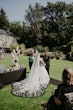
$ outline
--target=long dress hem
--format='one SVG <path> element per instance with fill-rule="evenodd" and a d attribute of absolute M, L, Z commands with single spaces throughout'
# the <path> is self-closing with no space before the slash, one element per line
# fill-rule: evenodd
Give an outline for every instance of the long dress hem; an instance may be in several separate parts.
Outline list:
<path fill-rule="evenodd" d="M 40 57 L 39 53 L 36 53 L 35 58 L 33 63 L 29 74 L 26 78 L 19 82 L 15 82 L 12 86 L 12 94 L 17 95 L 15 96 L 29 97 L 36 97 L 44 94 L 45 90 L 45 89 L 48 85 L 50 81 L 50 79 L 47 71 L 43 65 L 41 64 L 40 63 Z"/>

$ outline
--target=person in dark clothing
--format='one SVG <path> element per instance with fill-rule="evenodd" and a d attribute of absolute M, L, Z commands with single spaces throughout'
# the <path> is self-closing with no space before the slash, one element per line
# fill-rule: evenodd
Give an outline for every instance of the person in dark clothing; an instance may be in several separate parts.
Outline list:
<path fill-rule="evenodd" d="M 29 62 L 29 68 L 31 69 L 34 59 L 34 50 L 31 49 L 30 51 Z"/>
<path fill-rule="evenodd" d="M 68 93 L 73 92 L 73 70 L 69 67 L 68 67 L 64 69 L 62 75 L 62 83 L 58 85 L 57 90 L 56 88 L 55 92 L 50 98 L 47 103 L 42 102 L 41 105 L 43 107 L 48 109 L 46 110 L 67 110 L 65 104 L 66 106 L 65 99 L 66 101 L 65 93 Z"/>
<path fill-rule="evenodd" d="M 45 51 L 43 59 L 45 64 L 45 67 L 49 75 L 49 73 L 50 61 L 50 56 L 48 55 L 48 51 Z"/>

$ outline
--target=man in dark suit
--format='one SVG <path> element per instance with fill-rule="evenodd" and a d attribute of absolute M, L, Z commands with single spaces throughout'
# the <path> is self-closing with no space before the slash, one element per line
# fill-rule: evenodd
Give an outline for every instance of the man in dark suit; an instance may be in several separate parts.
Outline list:
<path fill-rule="evenodd" d="M 50 61 L 50 57 L 48 53 L 48 51 L 45 51 L 43 59 L 45 63 L 45 67 L 49 75 L 49 73 Z"/>

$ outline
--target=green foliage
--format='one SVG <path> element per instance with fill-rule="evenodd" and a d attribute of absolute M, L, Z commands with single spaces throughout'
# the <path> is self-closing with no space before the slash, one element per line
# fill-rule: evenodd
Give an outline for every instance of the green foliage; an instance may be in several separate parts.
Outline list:
<path fill-rule="evenodd" d="M 73 41 L 70 41 L 67 46 L 69 48 L 69 52 L 73 52 Z"/>
<path fill-rule="evenodd" d="M 42 27 L 41 22 L 44 15 L 43 10 L 42 12 L 42 7 L 37 3 L 36 2 L 35 7 L 33 7 L 30 5 L 29 4 L 29 9 L 25 11 L 27 12 L 26 17 L 25 16 L 26 22 L 30 23 L 29 24 L 28 36 L 29 40 L 28 46 L 29 44 L 30 48 L 32 46 L 35 46 L 41 44 L 41 36 L 42 38 L 41 29 L 41 25 Z M 32 41 L 32 45 L 31 44 Z M 34 43 L 33 44 L 33 42 L 34 42 Z"/>
<path fill-rule="evenodd" d="M 36 3 L 34 8 L 33 6 L 32 8 L 32 5 L 29 5 L 29 8 L 30 9 L 26 10 L 27 14 L 25 18 L 26 20 L 30 25 L 31 27 L 32 25 L 32 24 L 36 23 L 42 20 L 42 18 L 44 14 L 42 10 L 41 11 L 41 7 L 40 4 Z"/>
<path fill-rule="evenodd" d="M 45 46 L 44 49 L 44 51 L 49 51 L 49 47 L 47 46 Z"/>
<path fill-rule="evenodd" d="M 63 45 L 67 45 L 68 43 L 68 42 L 72 41 L 73 37 L 72 38 L 73 34 L 73 27 L 72 29 L 73 21 L 72 12 L 73 8 L 73 4 L 67 4 L 64 2 L 58 2 L 54 3 L 48 2 L 46 7 L 45 7 L 40 6 L 40 4 L 36 3 L 34 7 L 31 5 L 30 4 L 28 10 L 26 10 L 26 14 L 25 19 L 26 19 L 27 27 L 24 22 L 22 25 L 18 22 L 17 22 L 10 24 L 10 31 L 14 33 L 15 35 L 19 37 L 19 40 L 18 40 L 20 44 L 23 43 L 25 44 L 27 48 L 36 46 L 41 45 L 42 45 L 42 47 L 48 46 L 47 47 L 51 50 L 53 50 L 54 46 L 56 48 L 61 46 Z M 42 52 L 41 46 L 40 49 Z"/>
<path fill-rule="evenodd" d="M 56 59 L 56 57 L 55 53 L 52 53 L 50 56 L 51 59 L 55 59 L 54 58 Z"/>
<path fill-rule="evenodd" d="M 0 29 L 8 30 L 9 29 L 8 25 L 9 27 L 9 22 L 5 12 L 4 9 L 1 8 L 0 11 Z"/>
<path fill-rule="evenodd" d="M 40 52 L 49 51 L 49 50 L 48 46 L 43 47 L 42 45 L 38 45 L 34 47 L 34 50 L 36 50 L 36 49 Z"/>
<path fill-rule="evenodd" d="M 25 45 L 24 44 L 20 44 L 19 47 L 21 55 L 22 54 L 24 54 L 25 49 Z"/>
<path fill-rule="evenodd" d="M 71 41 L 67 44 L 71 46 L 72 45 L 73 47 L 73 41 Z"/>
<path fill-rule="evenodd" d="M 56 48 L 62 46 L 62 45 L 66 45 L 71 41 L 73 40 L 73 4 L 67 4 L 64 2 L 59 1 L 55 3 L 49 2 L 47 4 L 44 8 L 44 6 L 40 6 L 40 4 L 36 3 L 34 7 L 31 5 L 30 4 L 27 10 L 26 9 L 25 23 L 24 21 L 21 25 L 21 22 L 17 21 L 18 22 L 9 23 L 8 19 L 7 19 L 5 11 L 2 8 L 0 11 L 0 28 L 3 29 L 7 29 L 13 33 L 14 35 L 15 33 L 15 37 L 18 37 L 18 41 L 20 44 L 24 43 L 27 48 L 36 46 L 41 45 L 44 47 L 46 46 L 49 47 L 49 50 L 53 50 L 54 46 Z"/>
<path fill-rule="evenodd" d="M 42 45 L 38 45 L 34 48 L 36 49 L 40 52 L 43 52 L 43 48 L 44 49 Z"/>
<path fill-rule="evenodd" d="M 60 50 L 64 53 L 65 53 L 69 52 L 67 50 L 67 45 L 62 45 L 61 47 L 60 45 Z"/>
<path fill-rule="evenodd" d="M 10 46 L 10 51 L 12 51 L 12 50 L 17 48 L 19 45 L 17 42 L 12 42 L 12 44 Z"/>
<path fill-rule="evenodd" d="M 25 28 L 24 24 L 25 26 L 24 22 L 21 26 L 21 23 L 19 21 L 17 22 L 10 23 L 10 31 L 15 35 L 20 38 L 22 35 L 23 31 Z"/>

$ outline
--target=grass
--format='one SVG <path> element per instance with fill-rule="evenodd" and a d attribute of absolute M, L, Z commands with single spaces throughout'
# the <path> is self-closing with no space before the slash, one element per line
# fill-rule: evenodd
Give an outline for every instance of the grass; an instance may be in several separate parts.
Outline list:
<path fill-rule="evenodd" d="M 62 72 L 64 68 L 69 66 L 73 68 L 73 62 L 65 60 L 51 60 L 50 72 L 50 76 L 56 79 L 57 79 L 61 80 L 62 74 Z"/>
<path fill-rule="evenodd" d="M 28 98 L 18 97 L 11 94 L 11 89 L 12 91 L 11 85 L 10 83 L 10 85 L 3 87 L 5 88 L 0 89 L 0 110 L 42 110 L 42 107 L 40 105 L 41 101 L 47 101 L 51 95 L 52 93 L 52 89 L 56 86 L 51 84 L 45 89 L 45 91 L 44 95 L 40 96 L 41 97 L 32 98 Z M 64 68 L 64 67 L 68 67 L 67 66 L 73 67 L 73 62 L 61 60 L 51 60 L 50 69 L 50 77 L 54 77 L 53 78 L 61 80 L 61 75 Z M 24 64 L 25 66 L 26 68 L 27 66 L 27 72 L 29 72 L 28 61 L 28 57 L 22 56 L 20 56 L 19 59 L 19 64 Z M 0 64 L 6 64 L 7 69 L 11 64 L 11 58 L 10 56 L 6 56 L 3 60 L 0 60 Z"/>

